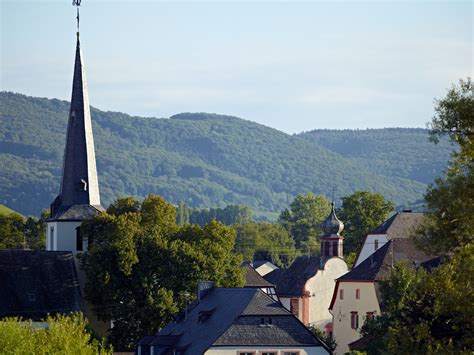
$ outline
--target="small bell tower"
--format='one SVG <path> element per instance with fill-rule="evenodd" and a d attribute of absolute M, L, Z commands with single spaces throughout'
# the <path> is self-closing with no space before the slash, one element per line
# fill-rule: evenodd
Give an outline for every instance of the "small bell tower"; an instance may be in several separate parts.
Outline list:
<path fill-rule="evenodd" d="M 321 246 L 321 255 L 326 258 L 337 257 L 343 258 L 343 238 L 340 234 L 344 228 L 344 224 L 337 218 L 335 210 L 334 200 L 331 204 L 331 211 L 328 217 L 322 222 L 321 227 L 324 233 L 320 240 Z"/>

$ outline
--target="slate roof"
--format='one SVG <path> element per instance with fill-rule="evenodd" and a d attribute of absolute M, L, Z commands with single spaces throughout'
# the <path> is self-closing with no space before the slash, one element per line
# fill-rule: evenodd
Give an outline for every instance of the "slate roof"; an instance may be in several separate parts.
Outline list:
<path fill-rule="evenodd" d="M 64 155 L 61 186 L 60 193 L 51 206 L 51 215 L 54 220 L 60 217 L 59 213 L 66 208 L 77 205 L 85 205 L 100 206 L 100 198 L 96 164 L 95 153 L 89 102 L 85 72 L 79 38 L 79 33 L 77 39 L 71 101 L 68 122 Z M 77 216 L 82 209 L 75 210 L 73 215 Z"/>
<path fill-rule="evenodd" d="M 233 345 L 237 346 L 256 345 L 288 345 L 316 347 L 323 346 L 292 313 L 259 289 L 253 288 L 214 288 L 188 309 L 187 318 L 180 316 L 174 321 L 165 326 L 151 342 L 147 337 L 147 342 L 152 343 L 161 337 L 173 337 L 174 344 L 162 345 L 154 345 L 155 354 L 168 354 L 174 349 L 181 348 L 184 354 L 202 354 L 208 349 L 213 346 Z M 272 318 L 272 325 L 261 325 L 262 317 L 267 323 L 269 318 Z"/>
<path fill-rule="evenodd" d="M 357 266 L 339 278 L 337 280 L 344 281 L 350 280 L 353 281 L 357 280 L 362 281 L 379 281 L 387 278 L 391 270 L 391 266 L 401 260 L 405 261 L 410 265 L 415 266 L 425 261 L 432 259 L 433 257 L 418 249 L 412 239 L 399 238 L 395 238 L 386 243 L 370 256 Z"/>
<path fill-rule="evenodd" d="M 41 320 L 48 314 L 60 313 L 64 314 L 82 310 L 81 295 L 72 252 L 46 251 L 9 250 L 0 250 L 0 317 L 20 317 L 37 321 Z"/>
<path fill-rule="evenodd" d="M 317 272 L 319 270 L 323 269 L 324 265 L 324 259 L 319 256 L 308 257 L 306 256 L 300 256 L 294 260 L 288 269 L 278 269 L 264 275 L 264 279 L 276 286 L 276 291 L 279 296 L 295 296 L 299 297 L 304 295 L 304 288 L 307 280 L 313 277 Z"/>
<path fill-rule="evenodd" d="M 409 238 L 415 230 L 422 222 L 424 218 L 424 214 L 417 212 L 398 212 L 384 222 L 373 230 L 367 234 L 387 234 L 388 239 L 395 238 Z"/>
<path fill-rule="evenodd" d="M 81 221 L 85 219 L 89 219 L 94 217 L 100 212 L 106 211 L 103 207 L 99 205 L 99 206 L 86 205 L 61 206 L 56 212 L 54 218 L 50 218 L 49 221 Z"/>
<path fill-rule="evenodd" d="M 269 282 L 262 277 L 254 268 L 249 265 L 247 265 L 243 267 L 244 271 L 245 283 L 244 287 L 264 288 L 273 287 L 275 286 Z"/>

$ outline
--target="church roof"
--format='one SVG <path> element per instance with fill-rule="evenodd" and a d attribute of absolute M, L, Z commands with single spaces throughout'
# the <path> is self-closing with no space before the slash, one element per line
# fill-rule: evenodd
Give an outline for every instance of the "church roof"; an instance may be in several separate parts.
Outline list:
<path fill-rule="evenodd" d="M 52 205 L 52 219 L 59 219 L 64 211 L 75 205 L 85 205 L 100 206 L 100 200 L 92 126 L 84 65 L 80 45 L 79 34 L 77 40 L 71 100 L 63 165 L 61 188 L 60 193 Z M 75 216 L 81 217 L 78 213 L 82 210 L 77 208 L 74 212 Z M 84 219 L 88 215 L 86 209 Z"/>
<path fill-rule="evenodd" d="M 65 314 L 82 310 L 81 294 L 72 253 L 68 252 L 45 251 L 9 250 L 0 250 L 0 318 L 7 317 L 20 317 L 37 321 L 44 319 L 48 313 L 52 315 L 58 313 Z"/>
<path fill-rule="evenodd" d="M 300 256 L 294 260 L 288 269 L 278 269 L 264 275 L 264 279 L 276 286 L 276 291 L 279 296 L 303 296 L 306 282 L 316 274 L 318 270 L 321 270 L 324 266 L 325 259 L 319 256 L 314 256 L 310 257 L 306 256 Z"/>

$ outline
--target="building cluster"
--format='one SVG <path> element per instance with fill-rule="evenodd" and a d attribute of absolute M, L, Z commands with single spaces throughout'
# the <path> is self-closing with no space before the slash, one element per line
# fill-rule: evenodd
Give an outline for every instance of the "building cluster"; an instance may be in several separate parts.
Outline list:
<path fill-rule="evenodd" d="M 360 329 L 365 320 L 381 312 L 378 282 L 385 279 L 396 261 L 404 260 L 417 265 L 433 258 L 417 249 L 409 237 L 411 232 L 424 219 L 422 214 L 407 212 L 398 213 L 367 235 L 357 257 L 354 267 L 350 271 L 343 258 L 343 223 L 337 218 L 333 204 L 330 214 L 322 224 L 321 251 L 320 256 L 300 256 L 285 270 L 265 261 L 244 262 L 246 284 L 244 288 L 215 288 L 211 281 L 200 284 L 196 300 L 162 329 L 141 339 L 135 350 L 139 355 L 156 354 L 300 355 L 309 354 L 326 354 L 330 352 L 326 345 L 307 328 L 314 327 L 337 342 L 336 354 L 341 354 L 358 347 Z M 13 316 L 31 319 L 39 326 L 48 326 L 42 322 L 47 314 L 83 311 L 96 332 L 104 336 L 111 325 L 96 320 L 91 307 L 84 299 L 85 276 L 79 267 L 78 256 L 88 248 L 88 241 L 81 237 L 80 223 L 105 210 L 101 207 L 87 88 L 78 33 L 72 92 L 60 193 L 51 206 L 51 217 L 47 223 L 47 251 L 0 250 L 0 317 Z"/>

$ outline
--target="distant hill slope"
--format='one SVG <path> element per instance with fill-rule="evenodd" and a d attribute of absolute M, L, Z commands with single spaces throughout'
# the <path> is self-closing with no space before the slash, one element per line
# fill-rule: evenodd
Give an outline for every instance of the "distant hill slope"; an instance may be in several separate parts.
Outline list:
<path fill-rule="evenodd" d="M 13 210 L 2 204 L 0 204 L 0 215 L 4 216 L 12 214 L 22 215 L 17 212 Z"/>
<path fill-rule="evenodd" d="M 278 212 L 288 204 L 296 194 L 311 191 L 329 195 L 334 186 L 339 197 L 357 190 L 379 191 L 399 205 L 418 200 L 425 191 L 425 183 L 401 174 L 388 175 L 383 172 L 374 172 L 365 164 L 347 158 L 308 137 L 292 136 L 256 123 L 233 117 L 210 114 L 180 114 L 168 119 L 134 117 L 121 113 L 100 111 L 92 108 L 93 126 L 102 200 L 104 205 L 123 195 L 145 196 L 151 192 L 160 194 L 174 203 L 181 201 L 195 207 L 216 207 L 231 204 L 245 204 L 260 212 Z M 69 103 L 60 100 L 29 97 L 19 94 L 0 92 L 0 201 L 25 214 L 37 214 L 53 200 L 59 189 Z M 432 149 L 447 161 L 448 152 L 424 141 L 419 141 L 421 151 Z M 437 165 L 428 169 L 440 169 Z"/>
<path fill-rule="evenodd" d="M 351 130 L 315 130 L 299 134 L 298 136 L 322 146 L 347 158 L 359 165 L 374 173 L 390 177 L 399 177 L 430 184 L 440 173 L 444 168 L 449 158 L 449 153 L 453 148 L 445 138 L 436 145 L 428 141 L 429 137 L 427 129 L 415 128 L 385 128 L 383 129 Z"/>

